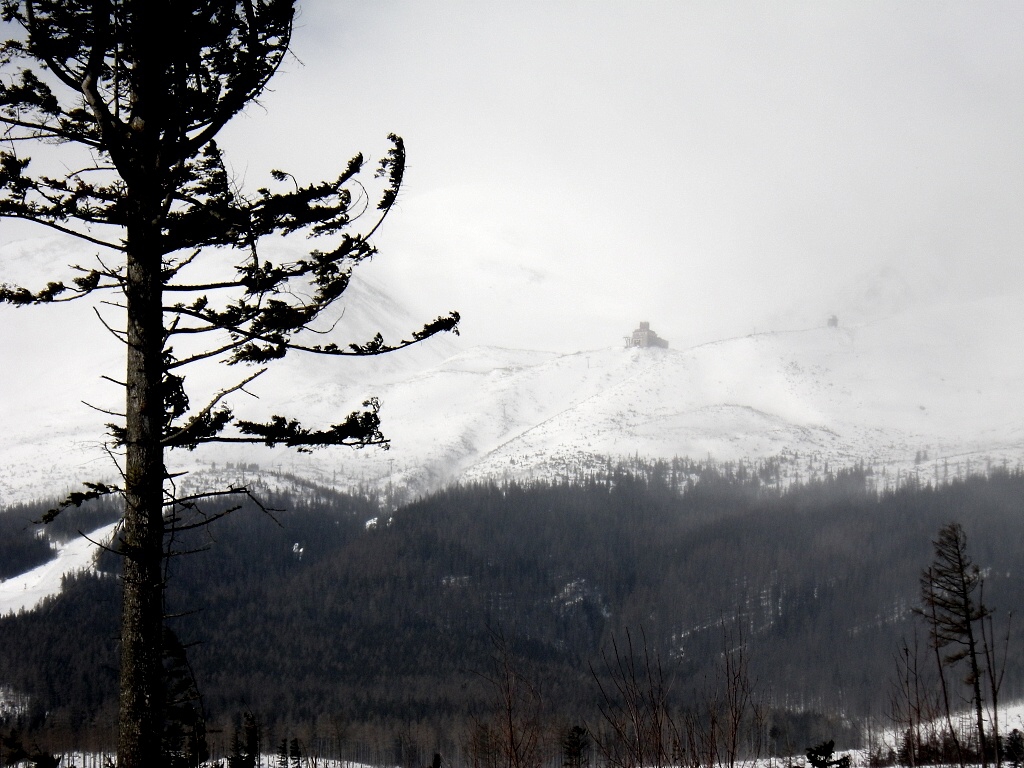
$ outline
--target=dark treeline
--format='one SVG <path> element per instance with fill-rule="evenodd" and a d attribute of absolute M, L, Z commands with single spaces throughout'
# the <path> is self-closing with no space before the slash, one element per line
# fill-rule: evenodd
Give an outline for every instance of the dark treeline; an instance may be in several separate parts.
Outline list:
<path fill-rule="evenodd" d="M 833 737 L 847 746 L 855 737 L 848 724 L 870 717 L 885 725 L 897 650 L 915 631 L 920 572 L 931 561 L 932 541 L 941 525 L 958 519 L 969 535 L 973 560 L 986 569 L 985 602 L 1002 616 L 1024 608 L 1024 474 L 1003 470 L 934 487 L 915 485 L 878 493 L 864 470 L 846 471 L 784 490 L 768 489 L 759 472 L 666 463 L 631 467 L 571 483 L 477 484 L 450 488 L 385 514 L 372 501 L 328 493 L 302 498 L 266 494 L 272 515 L 250 507 L 175 540 L 175 549 L 192 553 L 171 560 L 168 587 L 170 626 L 186 647 L 211 725 L 211 742 L 227 742 L 241 712 L 256 715 L 269 746 L 297 733 L 351 746 L 376 739 L 392 761 L 429 763 L 432 749 L 458 749 L 496 706 L 496 663 L 535 683 L 546 721 L 598 727 L 601 695 L 593 673 L 607 676 L 613 640 L 621 650 L 627 637 L 660 663 L 672 701 L 681 707 L 708 698 L 724 648 L 741 644 L 754 688 L 769 708 L 765 749 L 791 753 Z M 30 614 L 0 619 L 0 684 L 30 697 L 33 705 L 20 716 L 22 727 L 71 747 L 112 733 L 117 657 L 117 558 L 106 555 L 99 574 L 71 578 L 63 594 Z M 1024 695 L 1021 653 L 1010 652 L 1003 701 Z"/>

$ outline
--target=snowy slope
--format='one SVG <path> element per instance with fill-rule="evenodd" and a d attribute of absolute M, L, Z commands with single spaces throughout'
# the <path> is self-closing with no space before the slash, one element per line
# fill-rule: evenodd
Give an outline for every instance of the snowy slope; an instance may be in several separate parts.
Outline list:
<path fill-rule="evenodd" d="M 460 478 L 557 476 L 622 456 L 758 459 L 782 454 L 804 457 L 816 467 L 868 462 L 888 472 L 956 472 L 990 461 L 1017 463 L 1024 455 L 1024 410 L 1017 387 L 1024 378 L 1024 322 L 1016 296 L 922 308 L 856 325 L 753 334 L 682 349 L 624 349 L 616 338 L 603 348 L 572 354 L 460 346 L 460 338 L 446 335 L 409 350 L 375 359 L 345 360 L 293 357 L 274 367 L 250 388 L 260 399 L 237 393 L 229 400 L 239 415 L 260 420 L 281 412 L 322 427 L 337 422 L 372 394 L 381 399 L 384 431 L 392 441 L 391 451 L 332 449 L 305 455 L 281 448 L 219 446 L 173 455 L 174 468 L 190 470 L 190 484 L 211 487 L 256 472 L 268 483 L 310 481 L 346 489 L 354 486 L 401 487 L 417 493 Z M 116 471 L 102 447 L 102 424 L 110 418 L 80 405 L 81 398 L 115 410 L 113 387 L 99 379 L 117 348 L 95 355 L 89 347 L 82 374 L 55 375 L 22 347 L 21 375 L 3 382 L 2 404 L 7 436 L 0 448 L 0 504 L 61 493 L 77 479 L 116 479 Z M 363 340 L 378 329 L 394 340 L 427 318 L 408 318 L 370 283 L 355 283 L 335 333 L 341 342 Z M 244 372 L 213 365 L 191 378 L 193 402 L 199 403 Z"/>
<path fill-rule="evenodd" d="M 377 394 L 383 402 L 385 431 L 393 441 L 391 451 L 327 452 L 298 457 L 286 451 L 221 452 L 221 460 L 243 461 L 343 486 L 361 483 L 406 485 L 421 491 L 460 478 L 558 476 L 618 456 L 756 459 L 787 453 L 812 458 L 818 468 L 865 461 L 889 472 L 957 472 L 992 461 L 1017 463 L 1024 455 L 1024 410 L 1016 393 L 1024 377 L 1024 357 L 1017 349 L 1024 330 L 1016 302 L 1009 298 L 913 312 L 857 326 L 759 334 L 682 349 L 625 349 L 617 345 L 570 355 L 479 347 L 467 349 L 435 365 L 360 387 L 347 382 L 310 381 L 296 387 L 290 408 L 313 419 L 327 420 L 355 406 L 366 393 Z"/>
<path fill-rule="evenodd" d="M 53 559 L 33 569 L 15 577 L 0 581 L 0 616 L 31 610 L 41 603 L 46 597 L 58 594 L 61 588 L 61 581 L 64 576 L 91 569 L 99 544 L 109 544 L 116 525 L 112 524 L 91 532 L 82 537 L 76 537 L 58 548 Z"/>
<path fill-rule="evenodd" d="M 231 399 L 238 414 L 258 419 L 282 411 L 322 425 L 336 422 L 372 394 L 382 399 L 385 433 L 392 439 L 391 451 L 331 449 L 307 455 L 258 447 L 220 447 L 173 455 L 174 468 L 191 471 L 182 484 L 214 488 L 239 480 L 294 487 L 310 482 L 346 489 L 358 485 L 422 492 L 457 479 L 556 477 L 604 464 L 607 458 L 686 456 L 730 461 L 787 455 L 789 471 L 806 475 L 817 469 L 868 462 L 894 483 L 898 473 L 951 474 L 1005 461 L 1015 465 L 1024 459 L 1024 402 L 1019 394 L 1024 375 L 1024 319 L 1017 297 L 1008 297 L 909 311 L 862 324 L 757 334 L 680 349 L 625 349 L 619 344 L 574 354 L 462 346 L 449 335 L 395 355 L 365 360 L 287 359 L 259 381 L 259 399 L 242 396 Z M 60 323 L 4 335 L 3 359 L 20 361 L 0 378 L 0 402 L 6 437 L 0 445 L 0 504 L 61 494 L 78 479 L 117 479 L 101 441 L 106 416 L 80 404 L 82 399 L 113 409 L 116 390 L 99 376 L 118 368 L 118 347 L 99 341 L 87 313 L 63 307 L 44 309 Z M 62 547 L 53 562 L 0 584 L 0 614 L 30 608 L 60 589 L 60 576 L 90 566 L 93 546 L 81 538 Z M 356 284 L 336 330 L 349 335 L 339 341 L 363 341 L 379 329 L 394 339 L 417 325 L 370 284 Z M 223 367 L 202 371 L 193 380 L 194 391 L 213 391 L 225 383 Z M 68 332 L 74 336 L 70 359 L 54 365 L 50 353 Z M 44 316 L 6 311 L 7 323 Z M 94 541 L 110 536 L 106 529 L 89 534 Z"/>

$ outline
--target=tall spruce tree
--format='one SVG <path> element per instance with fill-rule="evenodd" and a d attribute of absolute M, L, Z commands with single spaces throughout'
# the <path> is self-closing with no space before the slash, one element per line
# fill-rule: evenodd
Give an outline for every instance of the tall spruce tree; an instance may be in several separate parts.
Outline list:
<path fill-rule="evenodd" d="M 937 539 L 933 542 L 935 555 L 932 565 L 921 574 L 922 607 L 917 611 L 928 623 L 930 639 L 939 661 L 939 674 L 944 680 L 943 667 L 964 663 L 968 668 L 963 682 L 971 688 L 977 728 L 979 753 L 983 767 L 988 765 L 988 755 L 981 688 L 981 674 L 979 638 L 975 631 L 975 624 L 988 615 L 987 608 L 975 597 L 982 580 L 980 570 L 968 555 L 966 534 L 959 523 L 951 522 L 940 529 Z M 947 694 L 946 699 L 947 719 L 951 722 Z"/>
<path fill-rule="evenodd" d="M 45 517 L 50 521 L 62 508 L 99 495 L 121 494 L 125 502 L 119 545 L 124 560 L 118 763 L 123 768 L 159 766 L 164 693 L 161 657 L 166 539 L 200 499 L 175 497 L 165 464 L 165 450 L 218 442 L 280 444 L 307 450 L 321 445 L 383 445 L 376 400 L 327 428 L 309 428 L 282 414 L 262 423 L 236 419 L 226 400 L 265 370 L 238 375 L 194 406 L 186 392 L 184 371 L 202 360 L 261 366 L 296 350 L 332 356 L 381 354 L 457 328 L 457 313 L 438 318 L 404 340 L 388 343 L 380 336 L 350 346 L 306 341 L 317 320 L 346 290 L 353 267 L 375 253 L 369 238 L 393 206 L 403 179 L 405 152 L 398 136 L 376 171 L 380 200 L 372 201 L 358 176 L 365 162 L 358 155 L 332 180 L 304 184 L 277 170 L 266 187 L 247 193 L 234 184 L 215 138 L 226 123 L 260 96 L 288 53 L 296 0 L 0 0 L 4 19 L 14 31 L 0 50 L 0 216 L 33 221 L 101 250 L 93 265 L 71 267 L 71 280 L 52 280 L 42 289 L 2 284 L 0 302 L 23 306 L 114 294 L 124 320 L 104 322 L 126 347 L 125 408 L 111 428 L 112 446 L 120 451 L 121 484 L 89 482 Z M 296 260 L 272 261 L 260 247 L 265 238 L 298 233 L 330 241 Z M 26 151 L 43 144 L 48 167 L 70 169 L 55 175 L 32 171 Z M 246 493 L 246 488 L 231 487 L 224 494 Z"/>

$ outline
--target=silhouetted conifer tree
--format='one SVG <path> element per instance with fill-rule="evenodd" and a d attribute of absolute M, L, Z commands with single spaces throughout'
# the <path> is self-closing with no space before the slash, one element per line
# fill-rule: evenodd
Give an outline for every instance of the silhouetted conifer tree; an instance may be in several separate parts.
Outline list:
<path fill-rule="evenodd" d="M 982 695 L 979 639 L 975 632 L 974 625 L 988 615 L 986 607 L 974 598 L 982 579 L 978 566 L 973 563 L 967 552 L 966 535 L 960 523 L 952 522 L 940 528 L 938 537 L 934 542 L 935 557 L 933 564 L 921 574 L 922 607 L 918 612 L 927 620 L 932 644 L 940 658 L 939 673 L 943 675 L 943 665 L 950 666 L 965 662 L 968 670 L 963 682 L 971 687 L 977 727 L 979 752 L 983 767 L 988 765 Z M 947 694 L 946 699 L 947 719 L 949 707 Z"/>
<path fill-rule="evenodd" d="M 183 519 L 202 499 L 175 497 L 167 481 L 164 450 L 217 442 L 280 444 L 307 450 L 321 445 L 384 445 L 375 399 L 331 427 L 309 428 L 282 414 L 262 423 L 235 419 L 224 398 L 248 385 L 266 369 L 239 376 L 195 406 L 185 389 L 185 367 L 201 360 L 263 365 L 298 350 L 327 355 L 378 355 L 457 327 L 458 314 L 439 318 L 402 341 L 388 343 L 380 336 L 347 347 L 305 340 L 323 314 L 346 290 L 353 267 L 375 252 L 368 239 L 395 203 L 405 169 L 405 146 L 396 135 L 377 172 L 383 186 L 378 202 L 367 198 L 367 186 L 357 181 L 364 159 L 357 155 L 334 179 L 303 184 L 284 171 L 271 171 L 272 184 L 248 194 L 230 176 L 215 138 L 226 123 L 260 96 L 288 52 L 296 0 L 0 0 L 4 20 L 14 26 L 13 36 L 0 47 L 0 123 L 4 130 L 4 149 L 0 151 L 0 216 L 32 221 L 103 250 L 92 266 L 75 265 L 71 281 L 52 280 L 42 289 L 0 285 L 0 301 L 18 306 L 71 300 L 96 294 L 115 295 L 124 320 L 103 322 L 126 347 L 125 408 L 111 427 L 114 448 L 123 450 L 123 485 L 89 482 L 49 514 L 98 496 L 123 493 L 125 509 L 119 544 L 124 557 L 118 764 L 122 768 L 158 766 L 164 701 L 161 656 L 164 542 L 169 528 L 191 525 Z M 264 238 L 299 233 L 332 241 L 294 260 L 272 261 L 259 249 Z M 25 146 L 52 145 L 58 175 L 32 172 Z M 376 210 L 363 233 L 350 231 L 355 220 Z M 227 496 L 248 492 L 238 487 L 223 490 Z"/>
<path fill-rule="evenodd" d="M 240 730 L 236 727 L 232 739 L 231 750 L 227 762 L 229 768 L 256 768 L 259 760 L 261 735 L 259 724 L 254 715 L 245 712 Z"/>
<path fill-rule="evenodd" d="M 564 768 L 584 768 L 589 765 L 590 741 L 589 733 L 582 726 L 576 725 L 567 729 L 563 735 L 561 742 Z"/>
<path fill-rule="evenodd" d="M 835 740 L 830 740 L 806 749 L 807 761 L 815 768 L 849 768 L 852 760 L 848 754 L 838 758 L 834 758 Z"/>
<path fill-rule="evenodd" d="M 1019 729 L 1014 728 L 1007 738 L 1006 745 L 1006 758 L 1014 768 L 1019 768 L 1024 760 L 1024 736 Z"/>

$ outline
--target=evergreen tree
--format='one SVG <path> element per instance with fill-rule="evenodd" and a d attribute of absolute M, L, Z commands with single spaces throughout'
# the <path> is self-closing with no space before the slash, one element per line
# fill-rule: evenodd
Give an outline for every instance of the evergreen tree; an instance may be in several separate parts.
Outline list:
<path fill-rule="evenodd" d="M 581 726 L 576 725 L 567 729 L 563 735 L 561 742 L 564 768 L 584 768 L 589 765 L 590 739 L 587 730 Z"/>
<path fill-rule="evenodd" d="M 165 704 L 163 747 L 165 764 L 171 768 L 196 768 L 208 758 L 205 720 L 199 702 L 199 692 L 183 646 L 173 631 L 164 627 L 164 666 L 166 699 Z"/>
<path fill-rule="evenodd" d="M 834 758 L 835 740 L 830 740 L 806 749 L 807 761 L 815 768 L 848 768 L 851 764 L 851 759 L 848 754 L 838 758 Z"/>
<path fill-rule="evenodd" d="M 0 0 L 4 20 L 16 29 L 0 50 L 0 117 L 6 148 L 0 151 L 0 216 L 32 221 L 105 251 L 92 266 L 74 265 L 70 282 L 55 280 L 38 290 L 3 284 L 0 302 L 21 306 L 71 300 L 102 293 L 118 295 L 124 320 L 103 322 L 126 347 L 125 408 L 111 428 L 113 447 L 122 451 L 123 485 L 89 482 L 48 514 L 99 496 L 123 494 L 124 518 L 120 536 L 123 576 L 118 763 L 123 768 L 159 765 L 164 696 L 161 651 L 165 541 L 170 530 L 196 524 L 186 514 L 212 515 L 199 508 L 203 499 L 174 496 L 163 451 L 215 442 L 280 444 L 307 450 L 321 445 L 384 445 L 375 399 L 337 424 L 317 430 L 280 414 L 263 423 L 235 419 L 225 398 L 251 383 L 265 368 L 240 376 L 193 407 L 183 374 L 189 364 L 204 360 L 263 365 L 298 350 L 327 355 L 377 355 L 456 328 L 458 314 L 441 317 L 400 342 L 388 343 L 380 336 L 347 347 L 305 341 L 318 319 L 347 288 L 353 267 L 375 252 L 368 239 L 395 202 L 404 172 L 404 146 L 398 136 L 377 171 L 384 187 L 365 233 L 349 231 L 355 221 L 375 208 L 357 179 L 364 161 L 357 155 L 334 180 L 301 184 L 285 172 L 272 171 L 273 184 L 248 194 L 234 184 L 215 138 L 226 123 L 260 96 L 284 59 L 290 44 L 296 0 Z M 301 233 L 334 241 L 293 261 L 272 262 L 259 249 L 264 238 Z M 72 169 L 58 176 L 32 172 L 22 147 L 46 143 L 59 155 L 51 167 Z M 232 487 L 224 495 L 246 494 L 248 489 Z"/>
<path fill-rule="evenodd" d="M 940 529 L 938 537 L 933 543 L 935 555 L 932 565 L 921 574 L 922 608 L 917 611 L 927 619 L 933 648 L 940 657 L 939 672 L 942 676 L 942 665 L 950 666 L 965 662 L 968 669 L 964 682 L 971 688 L 977 726 L 979 753 L 983 767 L 988 765 L 981 684 L 980 649 L 974 625 L 988 615 L 987 608 L 974 598 L 982 580 L 980 570 L 968 555 L 966 535 L 960 523 L 952 522 Z M 947 718 L 949 705 L 947 696 Z"/>
<path fill-rule="evenodd" d="M 1006 758 L 1014 768 L 1019 768 L 1024 760 L 1024 736 L 1019 729 L 1014 728 L 1008 736 L 1006 743 Z"/>
<path fill-rule="evenodd" d="M 19 730 L 14 730 L 9 733 L 0 737 L 0 765 L 18 765 L 20 762 L 29 758 L 29 753 L 24 747 Z"/>
<path fill-rule="evenodd" d="M 255 717 L 250 713 L 246 713 L 243 717 L 241 728 L 236 728 L 233 734 L 231 748 L 227 763 L 229 768 L 256 768 L 259 761 L 261 733 L 259 725 Z"/>

